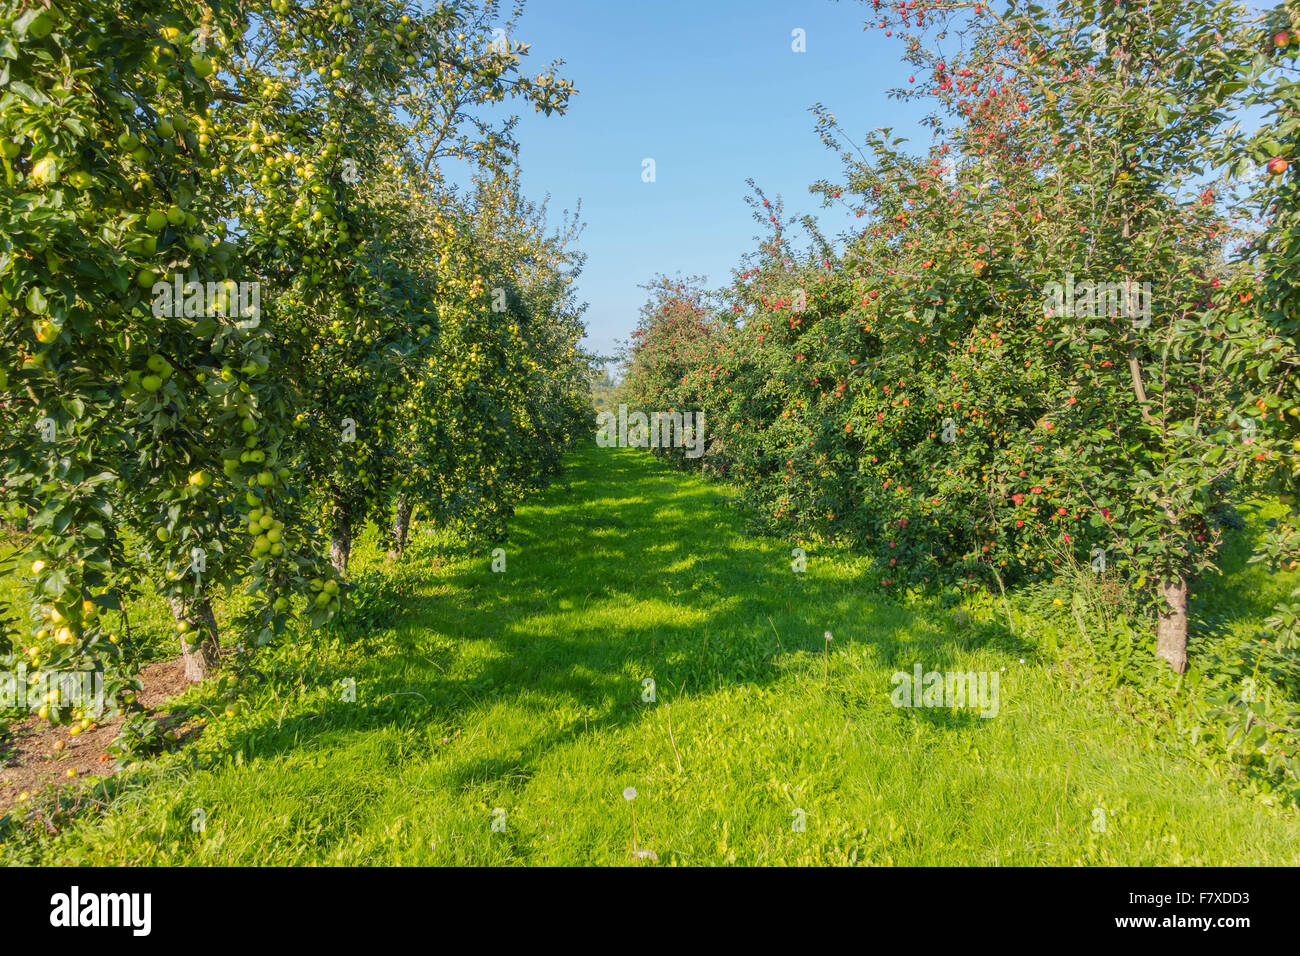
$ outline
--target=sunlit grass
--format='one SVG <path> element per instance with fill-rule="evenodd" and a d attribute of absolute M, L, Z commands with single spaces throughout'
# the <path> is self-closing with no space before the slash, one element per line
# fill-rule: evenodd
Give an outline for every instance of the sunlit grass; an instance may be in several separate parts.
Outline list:
<path fill-rule="evenodd" d="M 575 456 L 568 493 L 557 484 L 520 509 L 507 544 L 507 572 L 491 572 L 491 545 L 469 547 L 419 532 L 403 561 L 384 570 L 398 595 L 384 624 L 351 641 L 318 633 L 312 643 L 278 648 L 257 664 L 267 678 L 251 692 L 239 717 L 217 717 L 185 753 L 118 780 L 104 809 L 76 816 L 57 837 L 31 838 L 10 828 L 0 858 L 13 862 L 132 864 L 633 864 L 635 849 L 652 850 L 660 864 L 1295 864 L 1300 861 L 1300 817 L 1263 806 L 1213 772 L 1180 758 L 1099 694 L 1069 688 L 1030 626 L 1010 634 L 1000 613 L 974 611 L 962 626 L 936 599 L 893 604 L 871 587 L 870 564 L 835 553 L 810 553 L 806 574 L 791 572 L 790 543 L 744 535 L 744 515 L 715 503 L 719 488 L 677 473 L 635 450 L 593 449 Z M 1000 713 L 984 720 L 971 710 L 893 708 L 890 676 L 920 661 L 926 671 L 996 671 L 1000 679 Z M 357 547 L 353 575 L 386 565 L 372 533 Z M 215 687 L 190 692 L 184 703 L 218 706 Z M 355 680 L 356 702 L 343 699 L 347 680 Z"/>

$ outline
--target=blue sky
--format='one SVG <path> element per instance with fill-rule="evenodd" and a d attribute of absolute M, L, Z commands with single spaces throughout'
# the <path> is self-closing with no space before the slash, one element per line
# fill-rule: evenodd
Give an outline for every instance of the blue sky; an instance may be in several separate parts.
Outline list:
<path fill-rule="evenodd" d="M 704 274 L 713 286 L 727 282 L 741 255 L 753 249 L 758 228 L 744 199 L 750 176 L 771 196 L 782 195 L 788 213 L 818 212 L 820 205 L 807 186 L 821 178 L 838 180 L 841 162 L 817 137 L 809 107 L 822 102 L 858 143 L 872 127 L 891 127 L 921 152 L 931 143 L 931 132 L 918 124 L 925 104 L 888 98 L 888 89 L 906 86 L 910 69 L 900 60 L 901 42 L 877 28 L 863 29 L 872 6 L 853 0 L 530 0 L 510 38 L 532 44 L 523 69 L 534 74 L 556 57 L 566 60 L 562 72 L 578 89 L 567 115 L 546 117 L 528 110 L 517 128 L 525 192 L 536 200 L 549 191 L 554 214 L 583 202 L 581 248 L 589 255 L 578 292 L 587 303 L 588 348 L 607 354 L 634 329 L 645 294 L 639 287 L 657 273 Z M 835 236 L 850 222 L 842 213 L 820 212 L 824 232 Z M 642 182 L 642 160 L 655 159 L 656 182 Z M 806 53 L 792 51 L 792 30 L 805 31 Z M 1252 12 L 1271 5 L 1272 0 L 1246 0 Z"/>
<path fill-rule="evenodd" d="M 820 202 L 806 190 L 814 180 L 839 176 L 840 160 L 818 140 L 809 106 L 821 101 L 856 139 L 874 126 L 891 126 L 920 146 L 929 142 L 929 132 L 916 125 L 918 107 L 887 98 L 884 91 L 908 81 L 897 38 L 862 29 L 871 6 L 848 0 L 531 0 L 511 38 L 533 45 L 524 69 L 533 74 L 557 56 L 567 61 L 562 72 L 578 89 L 566 116 L 522 115 L 518 133 L 525 191 L 536 200 L 549 191 L 553 213 L 573 208 L 580 197 L 586 229 L 580 243 L 589 258 L 579 284 L 580 297 L 588 302 L 588 347 L 605 353 L 634 329 L 644 292 L 638 287 L 658 272 L 706 275 L 712 284 L 725 283 L 741 254 L 753 248 L 758 229 L 744 200 L 750 176 L 770 195 L 782 194 L 788 214 L 817 210 Z M 792 52 L 792 33 L 797 28 L 806 31 L 806 53 Z M 655 159 L 657 181 L 642 182 L 642 160 Z M 846 220 L 834 212 L 825 222 L 835 234 Z"/>

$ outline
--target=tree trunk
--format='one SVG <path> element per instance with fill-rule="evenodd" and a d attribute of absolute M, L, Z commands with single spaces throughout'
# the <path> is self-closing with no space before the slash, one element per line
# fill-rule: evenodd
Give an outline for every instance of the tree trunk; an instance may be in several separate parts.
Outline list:
<path fill-rule="evenodd" d="M 1159 589 L 1163 602 L 1159 615 L 1157 630 L 1157 656 L 1167 661 L 1176 673 L 1183 673 L 1187 667 L 1187 618 L 1188 588 L 1185 578 L 1179 576 L 1161 582 Z"/>
<path fill-rule="evenodd" d="M 333 511 L 333 525 L 331 534 L 330 559 L 333 566 L 340 575 L 346 572 L 349 559 L 352 540 L 351 518 L 346 509 L 336 505 Z"/>
<path fill-rule="evenodd" d="M 186 621 L 191 628 L 180 637 L 186 679 L 192 683 L 203 681 L 216 671 L 218 663 L 219 638 L 216 619 L 208 597 L 204 596 L 199 598 L 191 598 L 187 601 L 177 598 L 168 599 L 176 622 Z"/>
<path fill-rule="evenodd" d="M 392 558 L 397 558 L 401 556 L 408 538 L 409 526 L 413 510 L 411 502 L 404 492 L 397 496 L 394 522 L 392 534 L 392 545 L 388 555 Z"/>

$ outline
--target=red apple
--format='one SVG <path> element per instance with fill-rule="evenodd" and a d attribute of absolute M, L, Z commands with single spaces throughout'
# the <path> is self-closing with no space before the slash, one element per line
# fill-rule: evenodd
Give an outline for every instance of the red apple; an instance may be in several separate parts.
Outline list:
<path fill-rule="evenodd" d="M 1281 176 L 1287 169 L 1289 165 L 1288 161 L 1281 157 L 1272 157 L 1268 162 L 1266 167 L 1269 174 L 1275 176 Z"/>

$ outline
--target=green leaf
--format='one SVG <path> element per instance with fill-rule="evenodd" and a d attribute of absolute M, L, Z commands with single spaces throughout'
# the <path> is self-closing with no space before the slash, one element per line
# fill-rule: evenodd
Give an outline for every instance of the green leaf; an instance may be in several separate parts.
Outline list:
<path fill-rule="evenodd" d="M 26 300 L 28 310 L 34 314 L 38 315 L 42 315 L 46 314 L 48 307 L 48 302 L 39 287 L 34 286 L 29 290 Z"/>

